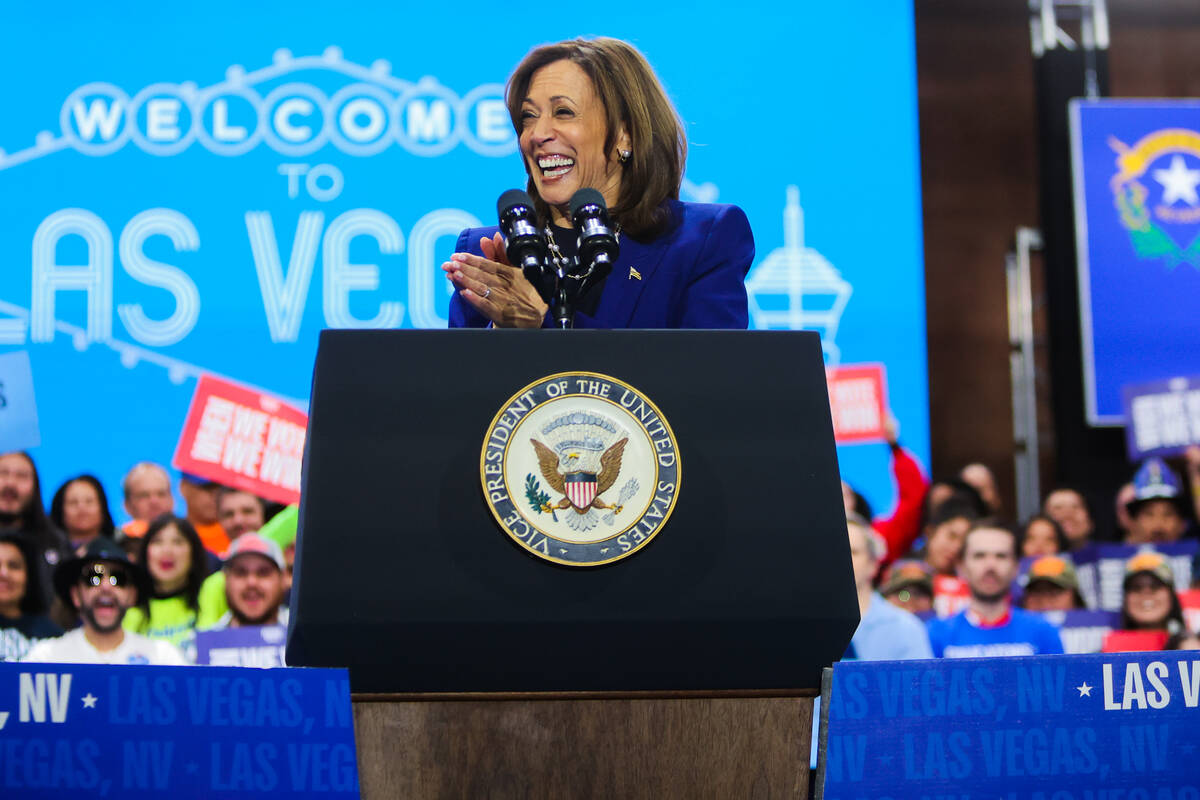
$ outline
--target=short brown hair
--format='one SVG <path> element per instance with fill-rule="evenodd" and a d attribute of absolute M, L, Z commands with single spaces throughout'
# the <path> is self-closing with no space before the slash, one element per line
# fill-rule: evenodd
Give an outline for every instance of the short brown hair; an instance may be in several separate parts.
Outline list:
<path fill-rule="evenodd" d="M 650 238 L 668 228 L 671 222 L 671 213 L 664 201 L 679 198 L 687 147 L 682 123 L 651 67 L 642 54 L 630 44 L 614 38 L 601 37 L 589 40 L 580 38 L 536 47 L 520 62 L 510 77 L 506 89 L 506 101 L 514 129 L 519 137 L 522 129 L 521 108 L 534 73 L 541 68 L 557 61 L 566 60 L 578 65 L 588 76 L 606 112 L 605 155 L 611 153 L 618 130 L 623 123 L 629 135 L 632 155 L 624 165 L 620 194 L 610 213 L 627 234 L 635 238 Z M 549 208 L 537 194 L 531 175 L 527 186 L 542 219 L 549 219 Z"/>

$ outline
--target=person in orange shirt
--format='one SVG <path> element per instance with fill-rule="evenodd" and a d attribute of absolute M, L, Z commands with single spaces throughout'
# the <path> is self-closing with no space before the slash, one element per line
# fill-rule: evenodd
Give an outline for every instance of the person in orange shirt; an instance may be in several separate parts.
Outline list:
<path fill-rule="evenodd" d="M 230 545 L 230 538 L 219 519 L 218 496 L 221 487 L 218 483 L 196 475 L 185 473 L 180 478 L 179 488 L 186 505 L 186 518 L 195 529 L 205 549 L 214 555 L 219 556 L 226 552 Z"/>

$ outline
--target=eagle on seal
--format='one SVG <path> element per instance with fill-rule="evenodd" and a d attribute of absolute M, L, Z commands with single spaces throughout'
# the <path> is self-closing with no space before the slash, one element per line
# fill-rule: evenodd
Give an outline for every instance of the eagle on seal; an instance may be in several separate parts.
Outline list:
<path fill-rule="evenodd" d="M 616 482 L 620 472 L 623 452 L 628 440 L 626 436 L 611 446 L 600 456 L 600 471 L 596 473 L 579 470 L 560 472 L 560 457 L 554 450 L 535 439 L 530 440 L 536 452 L 541 473 L 552 489 L 565 496 L 551 508 L 558 509 L 572 508 L 578 514 L 584 514 L 593 508 L 599 509 L 610 508 L 619 513 L 621 506 L 608 504 L 599 497 Z M 570 454 L 566 454 L 565 460 L 569 469 L 572 460 Z"/>

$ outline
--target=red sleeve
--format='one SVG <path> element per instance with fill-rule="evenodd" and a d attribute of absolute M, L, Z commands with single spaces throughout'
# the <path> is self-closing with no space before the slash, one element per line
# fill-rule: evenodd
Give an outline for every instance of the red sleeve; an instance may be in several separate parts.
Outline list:
<path fill-rule="evenodd" d="M 907 551 L 919 533 L 923 506 L 929 483 L 919 465 L 909 452 L 898 446 L 892 448 L 893 458 L 892 468 L 898 491 L 898 502 L 890 517 L 873 519 L 872 526 L 887 541 L 888 553 L 885 562 L 895 560 Z"/>

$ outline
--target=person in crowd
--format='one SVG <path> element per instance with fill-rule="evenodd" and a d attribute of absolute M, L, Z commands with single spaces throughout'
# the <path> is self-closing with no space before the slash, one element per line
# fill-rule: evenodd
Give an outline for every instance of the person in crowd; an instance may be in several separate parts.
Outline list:
<path fill-rule="evenodd" d="M 964 538 L 967 532 L 976 518 L 975 510 L 971 504 L 952 497 L 939 507 L 926 526 L 925 542 L 922 555 L 925 561 L 936 574 L 953 576 L 956 572 Z"/>
<path fill-rule="evenodd" d="M 933 573 L 934 610 L 941 617 L 950 616 L 965 607 L 969 597 L 966 585 L 960 576 L 958 568 L 965 535 L 977 517 L 975 504 L 967 498 L 954 495 L 939 505 L 926 526 L 925 543 L 919 553 Z"/>
<path fill-rule="evenodd" d="M 1200 520 L 1200 446 L 1192 445 L 1185 450 L 1184 457 L 1186 474 L 1193 504 L 1192 513 L 1194 519 Z"/>
<path fill-rule="evenodd" d="M 19 661 L 38 640 L 60 636 L 64 631 L 47 616 L 47 606 L 41 580 L 41 570 L 37 568 L 36 546 L 27 534 L 10 531 L 0 532 L 0 661 Z"/>
<path fill-rule="evenodd" d="M 971 486 L 976 490 L 987 509 L 987 516 L 997 516 L 1002 510 L 1002 503 L 994 475 L 986 465 L 978 462 L 974 462 L 963 467 L 958 474 L 959 479 Z"/>
<path fill-rule="evenodd" d="M 115 526 L 110 510 L 106 493 L 100 481 L 94 475 L 84 474 L 65 481 L 55 493 L 51 502 L 50 517 L 54 524 L 67 535 L 72 551 L 78 553 L 97 536 L 103 536 L 111 540 L 114 536 Z"/>
<path fill-rule="evenodd" d="M 936 656 L 953 658 L 1055 654 L 1064 653 L 1061 639 L 1055 627 L 1037 615 L 1011 606 L 1009 590 L 1018 569 L 1016 531 L 991 519 L 975 522 L 967 534 L 963 546 L 961 570 L 970 593 L 969 605 L 965 610 L 949 618 L 931 620 L 928 624 L 931 645 Z"/>
<path fill-rule="evenodd" d="M 870 520 L 871 527 L 885 540 L 888 550 L 881 564 L 886 565 L 907 551 L 920 532 L 920 523 L 928 482 L 914 456 L 900 445 L 898 438 L 898 426 L 894 418 L 889 415 L 885 428 L 886 441 L 891 453 L 892 470 L 897 490 L 897 503 L 891 514 L 885 517 L 873 517 L 870 506 L 865 499 L 846 482 L 842 481 L 843 497 L 847 515 L 853 513 L 865 520 Z"/>
<path fill-rule="evenodd" d="M 39 583 L 43 588 L 46 603 L 53 601 L 52 576 L 56 565 L 71 555 L 71 548 L 66 536 L 46 515 L 42 499 L 40 478 L 34 461 L 27 453 L 20 451 L 0 454 L 0 531 L 24 532 L 30 536 L 36 551 L 36 560 L 42 579 Z"/>
<path fill-rule="evenodd" d="M 1082 492 L 1070 487 L 1058 487 L 1047 494 L 1043 504 L 1043 513 L 1059 524 L 1066 536 L 1072 552 L 1077 551 L 1091 543 L 1095 535 L 1095 527 L 1089 505 Z"/>
<path fill-rule="evenodd" d="M 892 604 L 913 614 L 920 615 L 931 613 L 933 609 L 933 573 L 929 566 L 923 561 L 915 559 L 900 559 L 889 565 L 883 573 L 879 587 L 879 593 Z"/>
<path fill-rule="evenodd" d="M 1136 499 L 1136 491 L 1132 482 L 1127 482 L 1120 487 L 1115 495 L 1114 512 L 1117 527 L 1116 538 L 1122 542 L 1127 538 L 1132 527 L 1132 519 L 1128 510 L 1128 505 Z"/>
<path fill-rule="evenodd" d="M 145 535 L 151 521 L 164 514 L 174 513 L 174 498 L 171 491 L 170 478 L 165 468 L 150 462 L 140 462 L 130 469 L 123 480 L 124 510 L 133 519 L 121 527 L 121 532 L 126 538 L 139 539 Z"/>
<path fill-rule="evenodd" d="M 143 595 L 139 603 L 128 611 L 124 621 L 125 628 L 151 638 L 167 640 L 187 652 L 193 643 L 198 614 L 200 588 L 209 573 L 206 552 L 194 528 L 187 520 L 165 513 L 154 520 L 141 540 L 138 562 L 147 570 L 152 582 L 151 591 Z"/>
<path fill-rule="evenodd" d="M 180 495 L 184 498 L 186 510 L 185 517 L 195 530 L 206 550 L 216 556 L 220 556 L 228 550 L 230 538 L 219 519 L 218 495 L 221 488 L 219 484 L 202 477 L 185 473 L 181 476 L 179 484 Z"/>
<path fill-rule="evenodd" d="M 848 520 L 848 532 L 852 565 L 861 616 L 860 624 L 853 636 L 848 654 L 863 660 L 891 660 L 931 658 L 932 654 L 924 624 L 915 616 L 889 603 L 873 589 L 873 582 L 881 560 L 886 556 L 887 544 L 862 520 L 856 517 Z"/>
<path fill-rule="evenodd" d="M 1045 555 L 1035 559 L 1030 565 L 1020 603 L 1021 607 L 1031 611 L 1063 611 L 1079 609 L 1086 609 L 1087 605 L 1080 591 L 1078 579 L 1074 565 L 1067 556 L 1055 555 Z"/>
<path fill-rule="evenodd" d="M 54 573 L 54 585 L 63 602 L 79 615 L 82 626 L 60 637 L 42 640 L 33 646 L 24 658 L 25 662 L 182 665 L 188 663 L 181 651 L 167 641 L 151 639 L 123 629 L 122 622 L 128 610 L 150 591 L 149 578 L 141 568 L 129 560 L 122 548 L 100 536 L 88 544 L 83 554 L 60 562 Z"/>
<path fill-rule="evenodd" d="M 223 487 L 217 491 L 217 507 L 219 520 L 230 540 L 234 541 L 244 533 L 260 531 L 266 520 L 263 500 L 246 490 Z"/>
<path fill-rule="evenodd" d="M 1186 630 L 1181 604 L 1175 590 L 1174 575 L 1165 557 L 1157 552 L 1146 550 L 1135 555 L 1126 563 L 1121 614 L 1121 628 L 1107 635 L 1102 646 L 1102 652 L 1122 652 L 1156 650 L 1163 649 L 1170 636 Z"/>
<path fill-rule="evenodd" d="M 202 630 L 212 627 L 230 610 L 226 594 L 226 574 L 223 569 L 215 572 L 206 579 L 201 588 L 199 602 L 199 615 L 197 619 L 197 627 Z M 263 538 L 273 542 L 285 552 L 296 542 L 298 519 L 298 506 L 292 505 L 270 518 L 257 533 Z"/>
<path fill-rule="evenodd" d="M 1048 516 L 1041 514 L 1037 514 L 1030 518 L 1022 530 L 1020 549 L 1022 557 L 1035 557 L 1061 554 L 1069 551 L 1069 544 L 1064 532 L 1060 525 Z"/>
<path fill-rule="evenodd" d="M 1130 520 L 1130 526 L 1125 540 L 1125 544 L 1139 544 L 1177 541 L 1186 531 L 1186 508 L 1179 479 L 1175 472 L 1159 458 L 1150 458 L 1143 462 L 1134 477 L 1134 499 L 1127 504 Z"/>
<path fill-rule="evenodd" d="M 575 328 L 746 328 L 749 320 L 745 278 L 754 257 L 753 237 L 744 212 L 732 205 L 681 203 L 678 198 L 686 157 L 685 131 L 662 86 L 643 56 L 627 42 L 609 38 L 571 40 L 537 47 L 524 58 L 507 81 L 506 97 L 535 209 L 544 229 L 553 261 L 575 258 L 577 238 L 570 219 L 570 200 L 580 188 L 593 188 L 604 197 L 613 229 L 619 233 L 620 253 L 608 278 L 578 300 Z M 449 307 L 450 327 L 554 327 L 553 315 L 534 287 L 507 260 L 501 235 L 495 227 L 463 231 L 451 260 L 442 267 L 456 290 Z"/>
<path fill-rule="evenodd" d="M 233 542 L 224 565 L 226 600 L 230 610 L 213 625 L 211 629 L 268 625 L 286 625 L 288 621 L 288 608 L 283 605 L 285 564 L 282 550 L 277 543 L 254 533 L 245 533 Z"/>
<path fill-rule="evenodd" d="M 936 515 L 941 506 L 952 500 L 957 504 L 966 504 L 970 506 L 973 519 L 988 516 L 988 507 L 976 488 L 957 477 L 933 479 L 926 495 L 923 517 L 926 523 Z"/>

